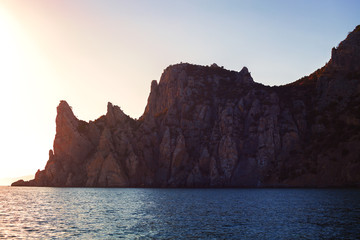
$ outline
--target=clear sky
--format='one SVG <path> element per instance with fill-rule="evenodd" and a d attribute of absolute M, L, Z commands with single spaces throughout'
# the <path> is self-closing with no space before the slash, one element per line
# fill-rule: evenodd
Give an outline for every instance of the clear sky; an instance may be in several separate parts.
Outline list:
<path fill-rule="evenodd" d="M 58 0 L 0 0 L 0 107 L 1 111 L 0 126 L 1 140 L 0 179 L 34 174 L 37 169 L 43 169 L 48 159 L 48 150 L 52 148 L 55 131 L 56 108 L 60 100 L 66 100 L 73 108 L 75 115 L 84 120 L 93 120 L 106 113 L 107 101 L 119 106 L 129 115 L 137 119 L 144 111 L 152 80 L 159 80 L 162 72 L 168 65 L 183 62 L 205 65 L 214 63 L 232 70 L 240 70 L 247 65 L 255 81 L 268 85 L 279 85 L 292 82 L 320 68 L 329 60 L 331 51 L 351 31 L 360 23 L 360 0 L 340 0 L 276 0 L 270 1 L 242 0 L 127 0 Z"/>

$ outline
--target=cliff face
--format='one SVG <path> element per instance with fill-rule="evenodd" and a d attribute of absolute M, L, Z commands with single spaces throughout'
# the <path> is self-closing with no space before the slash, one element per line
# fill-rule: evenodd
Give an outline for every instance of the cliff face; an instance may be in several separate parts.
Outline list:
<path fill-rule="evenodd" d="M 173 65 L 164 70 L 159 83 L 152 81 L 151 92 L 143 116 L 138 120 L 132 119 L 123 113 L 120 108 L 109 103 L 106 114 L 95 121 L 85 122 L 77 119 L 68 104 L 63 100 L 57 108 L 56 133 L 54 144 L 54 151 L 50 150 L 49 159 L 44 170 L 37 172 L 34 180 L 14 182 L 13 186 L 75 186 L 98 187 L 254 187 L 287 186 L 291 187 L 360 186 L 360 25 L 337 48 L 332 50 L 332 57 L 328 64 L 311 75 L 288 85 L 277 87 L 268 87 L 254 82 L 246 67 L 239 72 L 229 71 L 214 65 L 209 67 L 186 64 Z"/>

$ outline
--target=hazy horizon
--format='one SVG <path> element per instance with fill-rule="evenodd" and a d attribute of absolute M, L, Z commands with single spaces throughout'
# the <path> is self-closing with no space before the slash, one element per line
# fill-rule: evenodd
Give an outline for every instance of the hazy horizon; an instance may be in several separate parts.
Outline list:
<path fill-rule="evenodd" d="M 12 182 L 22 179 L 22 180 L 27 181 L 33 179 L 35 175 L 35 172 L 34 174 L 23 176 L 17 176 L 4 178 L 0 178 L 0 186 L 10 186 Z"/>

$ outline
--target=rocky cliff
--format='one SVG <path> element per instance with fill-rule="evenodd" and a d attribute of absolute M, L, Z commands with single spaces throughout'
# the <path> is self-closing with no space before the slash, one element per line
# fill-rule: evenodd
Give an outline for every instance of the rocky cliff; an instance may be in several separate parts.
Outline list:
<path fill-rule="evenodd" d="M 53 150 L 49 151 L 49 159 L 44 170 L 37 172 L 34 180 L 26 182 L 21 180 L 13 183 L 13 186 L 54 186 L 117 187 L 317 187 L 360 186 L 360 25 L 337 47 L 333 49 L 331 59 L 326 65 L 309 76 L 284 86 L 270 87 L 254 82 L 246 66 L 239 72 L 226 70 L 214 64 L 210 67 L 187 64 L 176 64 L 165 69 L 159 82 L 153 81 L 145 112 L 140 119 L 135 120 L 124 114 L 120 108 L 109 103 L 106 114 L 95 121 L 85 122 L 75 117 L 68 103 L 61 101 L 57 109 L 56 126 L 56 133 Z"/>

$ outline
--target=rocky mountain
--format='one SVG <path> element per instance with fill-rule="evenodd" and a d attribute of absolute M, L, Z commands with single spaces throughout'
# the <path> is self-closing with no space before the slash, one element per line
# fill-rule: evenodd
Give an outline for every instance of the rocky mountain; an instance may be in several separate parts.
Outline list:
<path fill-rule="evenodd" d="M 239 72 L 226 70 L 214 64 L 210 66 L 201 66 L 184 63 L 173 65 L 165 69 L 159 82 L 155 81 L 151 82 L 151 91 L 145 111 L 141 118 L 137 120 L 130 118 L 120 108 L 109 103 L 105 115 L 94 121 L 87 122 L 77 119 L 68 103 L 61 101 L 57 109 L 56 132 L 53 149 L 49 153 L 49 159 L 44 170 L 37 172 L 34 180 L 26 181 L 18 180 L 12 186 L 120 187 L 329 187 L 360 186 L 360 26 L 357 26 L 337 48 L 333 48 L 331 60 L 323 67 L 312 74 L 288 85 L 271 87 L 254 82 L 246 66 Z"/>

